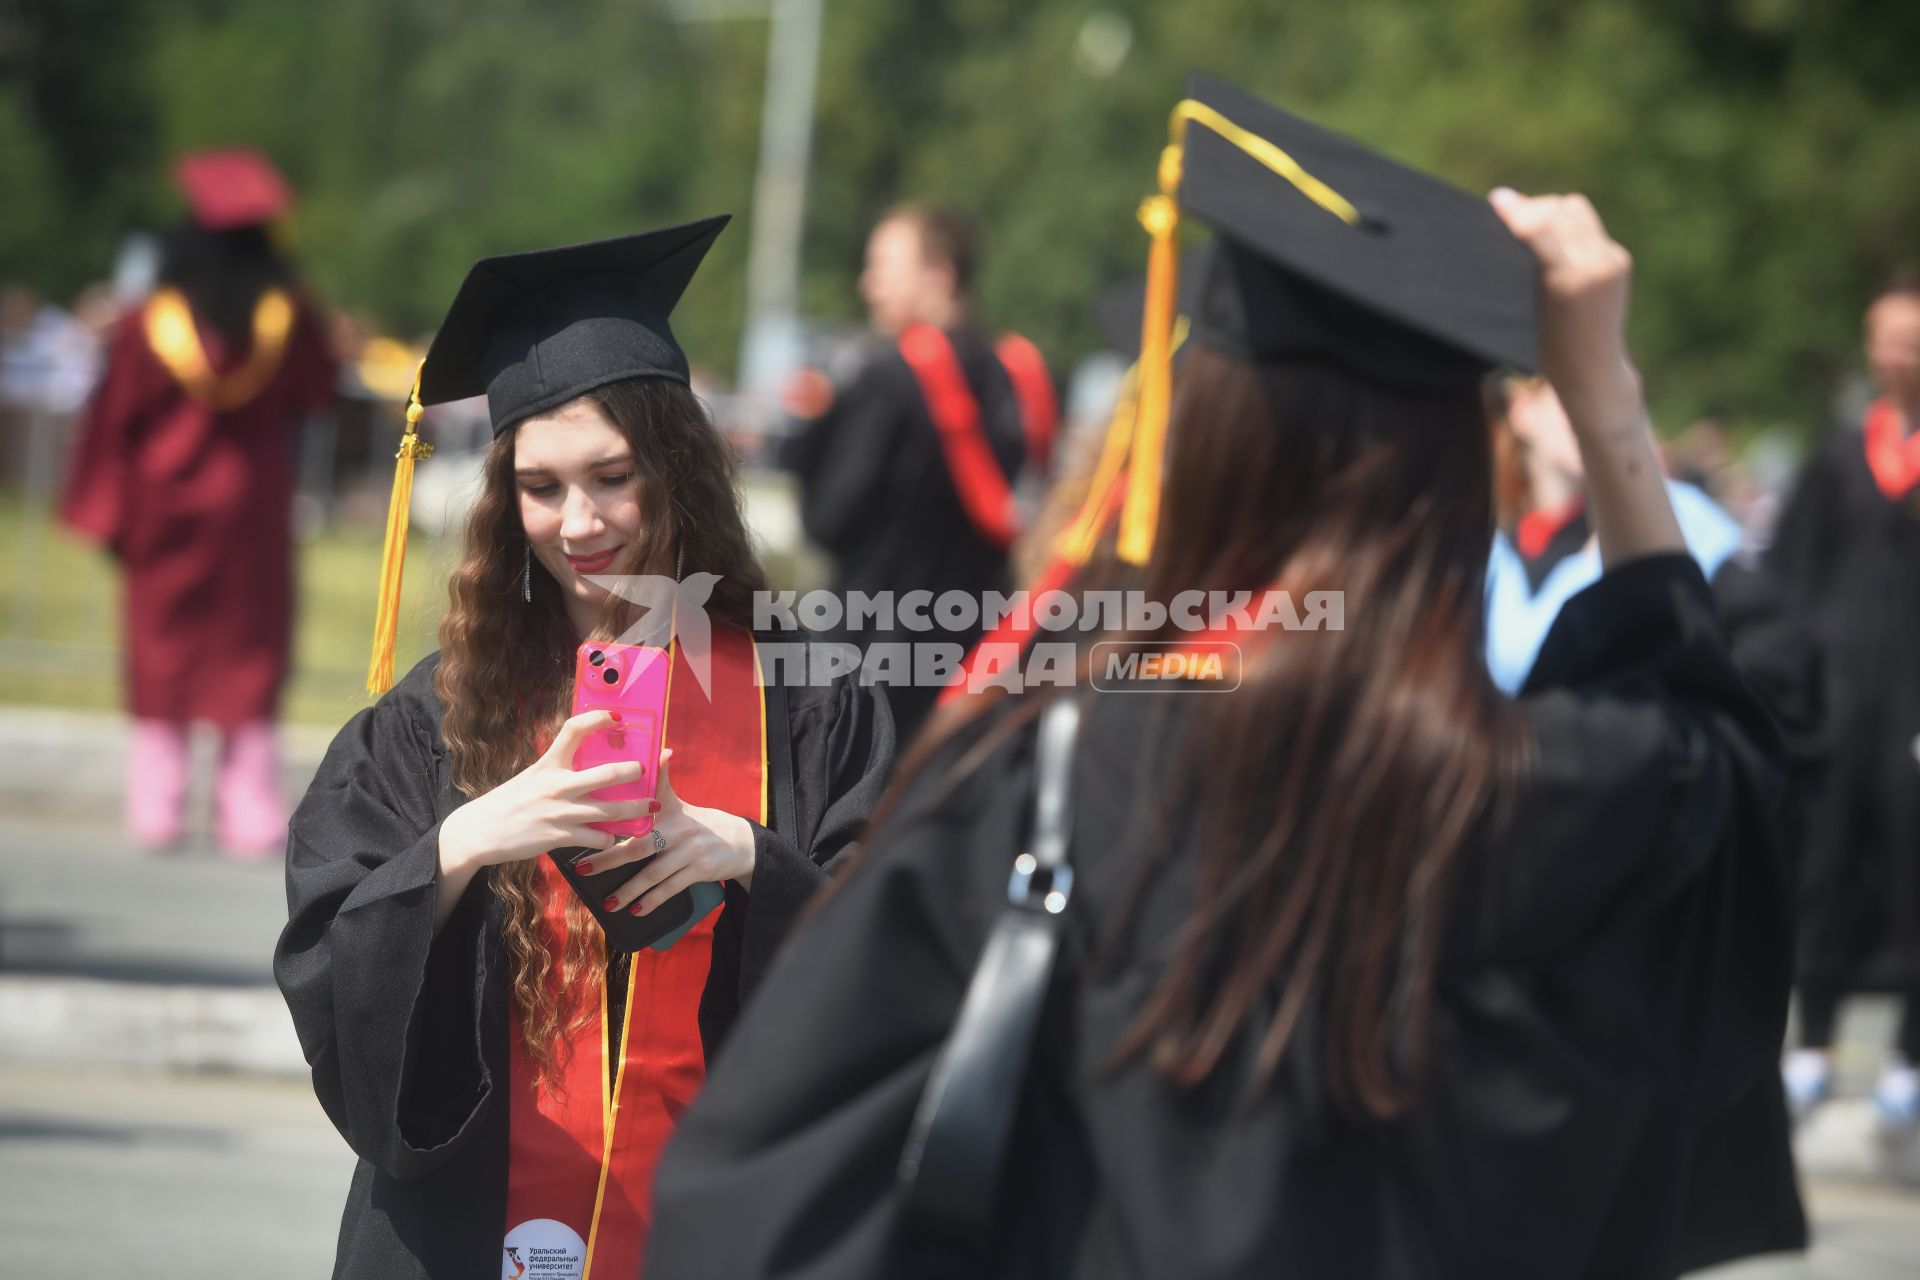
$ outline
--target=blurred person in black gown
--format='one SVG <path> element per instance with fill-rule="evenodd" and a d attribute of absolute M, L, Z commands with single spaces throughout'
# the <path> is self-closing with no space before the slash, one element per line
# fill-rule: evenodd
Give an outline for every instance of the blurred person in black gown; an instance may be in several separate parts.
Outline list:
<path fill-rule="evenodd" d="M 1920 314 L 1920 272 L 1904 271 L 1890 278 L 1866 311 L 1867 360 L 1880 396 L 1868 407 L 1860 430 L 1834 430 L 1807 464 L 1783 510 L 1770 552 L 1771 564 L 1795 598 L 1804 602 L 1825 650 L 1832 754 L 1802 859 L 1800 938 L 1801 1045 L 1785 1062 L 1788 1090 L 1797 1110 L 1808 1111 L 1831 1093 L 1831 1051 L 1842 994 L 1861 990 L 1903 993 L 1904 1009 L 1895 1045 L 1876 1084 L 1876 1107 L 1890 1137 L 1920 1133 L 1920 854 L 1920 591 Z"/>
<path fill-rule="evenodd" d="M 892 593 L 897 605 L 908 592 L 981 594 L 1010 589 L 1009 551 L 1023 524 L 1014 493 L 1023 469 L 1044 467 L 1058 417 L 1050 376 L 1033 344 L 1013 333 L 994 339 L 978 326 L 970 297 L 977 268 L 977 240 L 971 225 L 953 211 L 910 203 L 894 209 L 875 226 L 868 241 L 859 287 L 870 314 L 872 336 L 854 352 L 838 385 L 817 370 L 802 375 L 787 400 L 799 421 L 781 456 L 800 481 L 802 527 L 834 559 L 836 592 Z M 954 657 L 979 639 L 980 625 L 911 627 L 896 614 L 893 627 L 846 627 L 843 637 L 870 652 L 875 644 L 945 645 Z M 909 740 L 940 694 L 937 684 L 888 680 L 889 698 L 901 741 Z"/>
<path fill-rule="evenodd" d="M 1189 588 L 1344 590 L 1344 629 L 1245 634 L 1243 679 L 1224 691 L 1193 683 L 1126 695 L 1053 690 L 977 698 L 921 745 L 840 889 L 798 933 L 663 1158 L 649 1275 L 1181 1277 L 1656 1277 L 1804 1240 L 1776 1064 L 1790 975 L 1789 880 L 1775 815 L 1785 755 L 1768 717 L 1736 675 L 1706 581 L 1685 551 L 1624 337 L 1630 263 L 1583 198 L 1497 195 L 1494 208 L 1204 77 L 1180 109 L 1197 120 L 1161 167 L 1185 207 L 1221 233 L 1170 408 L 1164 463 L 1163 499 L 1140 571 L 1113 571 L 1159 600 Z M 1081 697 L 1085 722 L 1071 771 L 1073 893 L 990 1224 L 963 1241 L 935 1236 L 911 1216 L 895 1167 L 1027 835 L 1035 784 L 1034 720 L 1056 698 Z M 1479 381 L 1495 365 L 1539 368 L 1559 389 L 1580 442 L 1605 573 L 1565 607 L 1519 699 L 1500 693 L 1479 654 L 1481 591 L 1494 506 Z M 1149 205 L 1157 239 L 1170 239 L 1166 204 Z"/>

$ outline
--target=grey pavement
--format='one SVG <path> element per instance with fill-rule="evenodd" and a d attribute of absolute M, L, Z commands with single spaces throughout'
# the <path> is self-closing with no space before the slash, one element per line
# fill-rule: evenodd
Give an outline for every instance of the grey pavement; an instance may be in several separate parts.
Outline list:
<path fill-rule="evenodd" d="M 243 866 L 196 849 L 157 857 L 131 851 L 113 828 L 69 818 L 30 820 L 0 810 L 0 1058 L 48 1062 L 88 1062 L 176 1070 L 219 1070 L 301 1074 L 305 1070 L 285 1007 L 271 980 L 271 949 L 286 915 L 279 862 Z"/>
<path fill-rule="evenodd" d="M 204 735 L 195 744 L 197 784 L 190 799 L 193 837 L 179 849 L 158 855 L 132 850 L 121 833 L 118 807 L 127 733 L 119 717 L 55 711 L 0 709 L 0 996 L 0 1059 L 95 1063 L 169 1070 L 211 1070 L 303 1074 L 304 1067 L 288 1016 L 271 979 L 271 952 L 286 912 L 279 861 L 245 864 L 223 859 L 205 839 L 212 744 Z M 297 728 L 286 735 L 287 793 L 298 796 L 311 776 L 329 735 Z"/>
<path fill-rule="evenodd" d="M 274 1077 L 186 1076 L 0 1062 L 0 1274 L 25 1280 L 94 1280 L 99 1277 L 184 1275 L 213 1280 L 324 1280 L 330 1273 L 339 1215 L 354 1162 L 303 1083 Z"/>
<path fill-rule="evenodd" d="M 0 1275 L 56 1279 L 180 1272 L 207 1280 L 267 1276 L 280 1280 L 321 1280 L 330 1270 L 335 1232 L 353 1161 L 303 1083 L 285 1078 L 185 1075 L 0 1062 Z M 1804 1257 L 1762 1259 L 1701 1273 L 1696 1280 L 1913 1280 L 1920 1255 L 1920 1198 L 1858 1175 L 1858 1142 L 1869 1123 L 1863 1103 L 1851 1103 L 1817 1119 L 1825 1132 L 1810 1154 L 1809 1203 L 1817 1223 L 1816 1247 Z"/>
<path fill-rule="evenodd" d="M 200 1276 L 325 1276 L 352 1159 L 311 1098 L 293 1031 L 270 974 L 270 957 L 285 911 L 279 866 L 230 863 L 203 845 L 160 856 L 131 851 L 119 833 L 117 797 L 125 734 L 112 717 L 0 710 L 0 1275 L 64 1277 L 184 1270 Z M 1864 1097 L 1892 1031 L 1894 1009 L 1887 1001 L 1858 1000 L 1844 1007 L 1840 1030 L 1841 1099 L 1811 1119 L 1796 1141 L 1817 1240 L 1806 1257 L 1758 1260 L 1702 1274 L 1716 1280 L 1920 1280 L 1920 1189 L 1920 1147 L 1898 1154 L 1910 1189 L 1894 1184 Z M 316 764 L 327 735 L 305 732 L 290 742 L 287 781 L 296 795 Z"/>

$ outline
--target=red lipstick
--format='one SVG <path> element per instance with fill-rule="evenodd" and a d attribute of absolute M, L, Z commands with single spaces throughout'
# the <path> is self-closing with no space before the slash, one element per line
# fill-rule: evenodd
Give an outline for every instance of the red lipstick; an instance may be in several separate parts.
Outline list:
<path fill-rule="evenodd" d="M 586 555 L 567 554 L 565 558 L 575 572 L 584 575 L 600 574 L 611 568 L 621 549 L 619 546 L 602 551 Z"/>

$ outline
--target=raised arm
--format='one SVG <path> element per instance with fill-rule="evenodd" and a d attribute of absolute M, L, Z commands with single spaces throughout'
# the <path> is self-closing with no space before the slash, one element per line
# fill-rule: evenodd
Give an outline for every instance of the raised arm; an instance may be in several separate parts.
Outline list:
<path fill-rule="evenodd" d="M 1610 567 L 1645 556 L 1684 551 L 1684 543 L 1665 485 L 1639 377 L 1628 354 L 1625 337 L 1632 268 L 1631 255 L 1608 235 L 1591 203 L 1582 195 L 1527 197 L 1503 188 L 1493 193 L 1492 204 L 1514 234 L 1536 253 L 1542 267 L 1542 369 L 1560 397 L 1578 439 L 1587 476 L 1589 508 L 1604 563 Z"/>

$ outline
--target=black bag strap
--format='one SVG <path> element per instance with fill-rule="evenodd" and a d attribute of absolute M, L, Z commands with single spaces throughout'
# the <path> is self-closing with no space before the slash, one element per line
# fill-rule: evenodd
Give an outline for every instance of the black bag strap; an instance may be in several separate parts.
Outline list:
<path fill-rule="evenodd" d="M 1015 860 L 1007 906 L 998 918 L 974 972 L 954 1026 L 923 1092 L 897 1169 L 910 1217 L 947 1230 L 968 1231 L 987 1225 L 995 1203 L 1002 1168 L 1059 946 L 1062 916 L 1071 895 L 1072 873 L 1067 859 L 1071 830 L 1071 767 L 1081 714 L 1080 704 L 1069 696 L 1056 700 L 1042 714 L 1036 763 L 1037 787 L 1032 845 Z"/>

